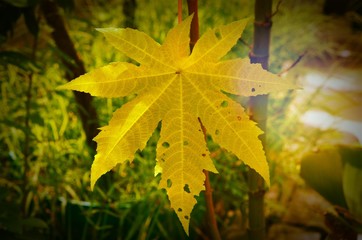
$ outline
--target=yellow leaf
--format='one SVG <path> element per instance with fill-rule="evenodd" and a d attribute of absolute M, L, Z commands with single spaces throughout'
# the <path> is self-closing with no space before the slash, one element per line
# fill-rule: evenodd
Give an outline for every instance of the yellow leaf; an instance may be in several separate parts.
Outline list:
<path fill-rule="evenodd" d="M 226 96 L 222 91 L 240 95 L 251 96 L 295 88 L 293 84 L 263 70 L 260 65 L 252 64 L 246 59 L 219 61 L 236 43 L 247 23 L 247 19 L 234 22 L 206 32 L 195 45 L 191 56 L 189 48 L 189 33 L 192 16 L 169 31 L 163 44 L 159 44 L 147 35 L 137 30 L 112 28 L 98 29 L 114 47 L 139 63 L 139 67 L 129 63 L 113 63 L 95 70 L 76 79 L 60 88 L 89 92 L 94 96 L 111 97 L 118 97 L 136 93 L 137 97 L 123 106 L 115 112 L 108 126 L 102 128 L 95 140 L 98 144 L 97 152 L 91 171 L 91 188 L 100 177 L 118 164 L 132 159 L 136 151 L 145 147 L 147 141 L 160 121 L 162 122 L 161 134 L 157 147 L 157 162 L 154 174 L 162 174 L 160 187 L 166 189 L 172 207 L 178 216 L 187 234 L 189 225 L 191 211 L 196 203 L 195 197 L 204 189 L 205 170 L 217 173 L 208 151 L 200 123 L 201 121 L 216 142 L 233 153 L 261 175 L 269 186 L 269 169 L 259 137 L 262 132 L 249 118 L 241 106 Z"/>

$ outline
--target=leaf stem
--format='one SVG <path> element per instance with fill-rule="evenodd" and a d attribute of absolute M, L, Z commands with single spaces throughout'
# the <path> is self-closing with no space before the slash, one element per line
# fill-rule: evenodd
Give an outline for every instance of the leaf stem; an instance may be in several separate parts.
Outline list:
<path fill-rule="evenodd" d="M 207 218 L 209 227 L 210 227 L 212 239 L 215 240 L 221 240 L 221 237 L 218 228 L 215 216 L 215 212 L 214 207 L 212 195 L 212 190 L 210 182 L 209 175 L 208 171 L 204 170 L 203 171 L 205 175 L 205 184 L 204 182 L 205 188 L 205 198 L 207 213 Z M 200 118 L 198 118 L 202 131 L 204 135 L 205 141 L 207 140 L 207 133 L 206 129 L 202 123 Z"/>
<path fill-rule="evenodd" d="M 178 23 L 179 25 L 182 21 L 182 0 L 178 0 Z"/>
<path fill-rule="evenodd" d="M 190 37 L 190 50 L 192 51 L 193 48 L 199 38 L 199 31 L 198 12 L 198 0 L 187 0 L 188 9 L 189 15 L 194 14 L 191 24 Z"/>
<path fill-rule="evenodd" d="M 217 240 L 221 240 L 221 238 L 217 225 L 214 208 L 212 194 L 212 190 L 209 178 L 209 174 L 208 171 L 204 170 L 203 171 L 205 175 L 205 197 L 207 212 L 208 223 L 211 228 L 212 239 Z"/>
<path fill-rule="evenodd" d="M 208 172 L 204 169 L 205 179 L 205 198 L 207 210 L 207 216 L 208 224 L 211 229 L 211 235 L 213 240 L 221 240 L 220 234 L 218 228 L 216 220 L 212 195 L 212 190 L 209 178 Z M 191 24 L 190 35 L 190 50 L 192 50 L 196 43 L 199 38 L 199 33 L 198 10 L 198 0 L 187 0 L 188 8 L 189 15 L 194 14 Z M 206 143 L 206 133 L 207 135 L 206 129 L 203 125 L 200 118 L 198 118 L 204 135 L 205 141 Z"/>
<path fill-rule="evenodd" d="M 207 216 L 208 224 L 211 229 L 211 235 L 213 240 L 221 240 L 220 234 L 218 228 L 216 220 L 212 195 L 212 190 L 209 177 L 208 171 L 204 170 L 205 178 L 205 197 L 207 212 Z M 199 33 L 198 10 L 198 0 L 187 0 L 188 10 L 189 15 L 194 14 L 191 24 L 190 35 L 190 48 L 191 52 L 199 37 Z M 206 129 L 203 125 L 200 118 L 198 118 L 204 135 L 205 141 L 206 142 L 206 138 L 207 134 Z"/>
<path fill-rule="evenodd" d="M 215 216 L 214 204 L 212 197 L 212 192 L 209 175 L 208 171 L 204 170 L 205 178 L 205 199 L 206 203 L 207 215 L 208 224 L 211 229 L 211 236 L 213 240 L 221 240 L 221 239 Z M 194 14 L 191 24 L 190 35 L 190 50 L 192 51 L 196 43 L 199 38 L 199 24 L 198 7 L 197 0 L 187 0 L 187 4 L 189 15 Z M 201 126 L 202 132 L 204 133 L 205 143 L 206 141 L 206 129 L 202 123 L 200 118 L 198 118 Z"/>

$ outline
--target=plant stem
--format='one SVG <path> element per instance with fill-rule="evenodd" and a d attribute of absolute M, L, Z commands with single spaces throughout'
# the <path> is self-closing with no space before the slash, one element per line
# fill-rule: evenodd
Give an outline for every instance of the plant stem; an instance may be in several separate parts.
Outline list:
<path fill-rule="evenodd" d="M 204 170 L 205 178 L 205 197 L 207 212 L 208 224 L 210 227 L 211 235 L 213 240 L 221 240 L 221 238 L 217 225 L 214 208 L 212 194 L 212 190 L 209 178 L 209 174 L 208 171 Z"/>
<path fill-rule="evenodd" d="M 181 23 L 182 21 L 182 0 L 178 0 L 178 23 Z"/>
<path fill-rule="evenodd" d="M 205 175 L 205 184 L 204 182 L 205 188 L 205 199 L 207 212 L 207 216 L 208 224 L 210 228 L 211 235 L 213 240 L 221 240 L 221 237 L 218 229 L 216 220 L 215 215 L 213 200 L 212 195 L 212 190 L 209 177 L 209 172 L 205 170 L 203 170 L 203 171 Z M 207 133 L 206 129 L 202 123 L 200 118 L 198 118 L 202 131 L 203 132 L 205 141 L 207 141 Z"/>
<path fill-rule="evenodd" d="M 189 15 L 194 14 L 191 24 L 190 37 L 190 46 L 191 52 L 199 37 L 199 31 L 198 12 L 198 0 L 187 0 L 188 9 Z"/>
<path fill-rule="evenodd" d="M 210 228 L 211 236 L 213 240 L 221 240 L 220 234 L 218 228 L 216 220 L 212 195 L 212 190 L 209 177 L 209 173 L 204 169 L 205 179 L 205 197 L 207 212 L 207 218 L 208 224 Z M 190 35 L 190 48 L 191 52 L 199 37 L 199 33 L 198 10 L 198 0 L 187 0 L 188 8 L 189 15 L 194 14 L 191 24 Z M 207 134 L 206 130 L 199 117 L 199 121 L 206 141 Z"/>
<path fill-rule="evenodd" d="M 261 63 L 262 67 L 267 70 L 268 68 L 270 37 L 272 9 L 272 0 L 256 0 L 255 5 L 254 39 L 253 48 L 249 55 L 251 63 Z M 265 192 L 264 181 L 260 175 L 253 169 L 249 169 L 248 175 L 249 195 L 249 239 L 254 240 L 262 240 L 266 238 L 265 220 L 264 211 L 264 196 Z M 268 95 L 262 95 L 250 98 L 249 107 L 250 116 L 265 133 L 260 138 L 266 152 L 266 129 L 267 111 Z"/>

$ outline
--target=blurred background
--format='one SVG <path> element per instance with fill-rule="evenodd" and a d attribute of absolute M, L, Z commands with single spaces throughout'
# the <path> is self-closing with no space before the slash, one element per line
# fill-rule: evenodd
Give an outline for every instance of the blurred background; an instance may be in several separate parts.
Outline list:
<path fill-rule="evenodd" d="M 169 204 L 165 191 L 158 189 L 159 177 L 154 177 L 155 149 L 160 129 L 156 129 L 145 147 L 137 152 L 132 162 L 117 167 L 98 181 L 94 191 L 90 191 L 89 174 L 96 148 L 92 139 L 97 133 L 97 128 L 108 124 L 114 110 L 132 98 L 130 95 L 120 99 L 91 98 L 88 94 L 59 91 L 54 88 L 88 71 L 115 61 L 131 61 L 111 47 L 95 27 L 132 27 L 143 31 L 161 43 L 169 29 L 177 23 L 177 1 L 121 0 L 0 0 L 0 239 L 188 239 Z M 342 239 L 357 239 L 357 234 L 362 232 L 362 151 L 362 2 L 358 0 L 275 0 L 270 55 L 270 71 L 295 81 L 302 89 L 272 95 L 269 99 L 267 137 L 267 144 L 272 184 L 265 197 L 268 239 Z M 216 144 L 209 138 L 208 145 L 220 175 L 211 175 L 217 221 L 223 239 L 246 239 L 248 203 L 247 169 L 239 160 Z M 201 35 L 207 29 L 254 15 L 254 1 L 242 0 L 199 0 L 199 18 Z M 202 193 L 192 214 L 189 239 L 210 239 L 206 222 L 206 208 Z M 253 25 L 251 20 L 239 41 L 226 58 L 247 57 L 253 41 Z M 247 105 L 247 98 L 236 97 L 240 104 Z M 187 15 L 186 1 L 182 14 Z"/>

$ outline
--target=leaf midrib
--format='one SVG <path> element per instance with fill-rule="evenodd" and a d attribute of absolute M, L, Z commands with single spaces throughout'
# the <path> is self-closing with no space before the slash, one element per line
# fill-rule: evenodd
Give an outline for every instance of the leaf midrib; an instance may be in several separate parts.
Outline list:
<path fill-rule="evenodd" d="M 199 61 L 203 58 L 209 54 L 209 52 L 210 52 L 220 45 L 235 32 L 238 32 L 238 28 L 235 28 L 234 31 L 233 31 L 228 34 L 223 38 L 217 42 L 217 43 L 213 45 L 213 47 L 208 49 L 205 53 L 205 54 L 202 55 L 197 59 L 190 65 L 188 67 L 198 64 Z M 215 34 L 215 30 L 209 30 L 212 31 L 213 34 L 216 38 Z M 192 55 L 191 53 L 190 58 Z M 218 60 L 217 58 L 216 60 Z"/>
<path fill-rule="evenodd" d="M 135 119 L 132 124 L 128 125 L 130 126 L 129 129 L 132 129 L 135 124 L 137 124 L 138 120 L 143 116 L 145 112 L 147 112 L 160 97 L 172 83 L 176 77 L 176 76 L 171 79 L 170 80 L 168 84 L 164 84 L 166 85 L 159 91 L 156 92 L 160 94 L 155 95 L 158 97 L 153 98 L 153 99 L 145 110 L 145 111 L 142 112 L 142 114 L 138 114 L 138 118 Z M 128 129 L 127 131 L 125 131 L 123 135 L 120 136 L 112 147 L 111 150 L 109 150 L 107 155 L 105 157 L 106 160 L 108 157 L 114 150 L 117 145 L 122 139 L 129 131 Z M 158 89 L 160 89 L 159 87 Z M 162 120 L 162 117 L 161 118 Z"/>
<path fill-rule="evenodd" d="M 248 78 L 244 78 L 236 76 L 228 75 L 214 74 L 203 72 L 187 71 L 188 74 L 192 74 L 202 76 L 206 76 L 211 78 L 228 79 L 241 81 L 248 82 L 257 83 L 261 83 L 277 85 L 289 85 L 287 84 L 282 84 L 285 82 L 277 81 L 271 81 L 255 80 L 251 80 Z"/>
<path fill-rule="evenodd" d="M 169 65 L 155 57 L 153 55 L 149 54 L 149 52 L 144 50 L 144 49 L 139 47 L 131 42 L 132 41 L 127 41 L 116 34 L 112 32 L 108 33 L 110 34 L 114 37 L 127 44 L 128 44 L 137 49 L 141 52 L 150 57 L 152 60 L 172 69 L 175 69 L 175 66 Z M 158 51 L 156 52 L 163 53 L 161 52 L 162 50 L 161 45 L 158 44 Z M 153 39 L 152 39 L 153 41 L 155 40 Z M 160 55 L 162 55 L 161 53 Z M 140 64 L 142 64 L 141 62 Z"/>
<path fill-rule="evenodd" d="M 195 89 L 203 99 L 208 102 L 208 106 L 211 106 L 212 108 L 226 124 L 229 128 L 233 129 L 233 127 L 232 127 L 227 119 L 225 119 L 224 115 L 220 114 L 220 112 L 214 107 L 213 102 L 209 101 L 209 99 L 205 96 L 203 95 L 203 91 L 195 84 L 193 83 L 192 79 L 190 79 L 185 76 L 186 80 L 187 78 L 189 82 Z M 247 148 L 253 157 L 255 161 L 254 161 L 257 165 L 258 163 L 258 159 L 250 147 L 242 137 L 236 131 L 236 134 L 243 143 Z"/>

